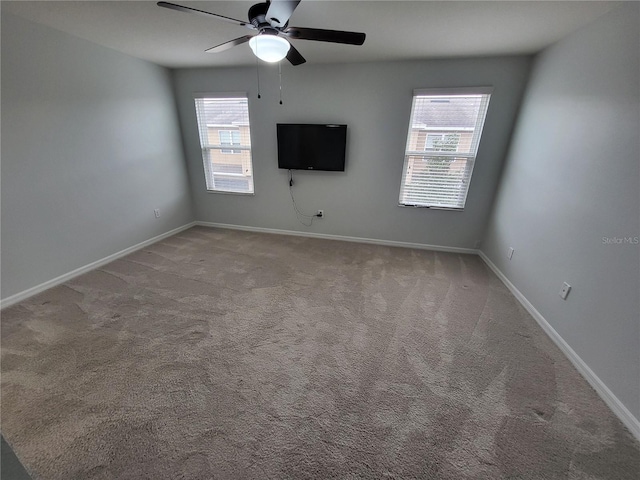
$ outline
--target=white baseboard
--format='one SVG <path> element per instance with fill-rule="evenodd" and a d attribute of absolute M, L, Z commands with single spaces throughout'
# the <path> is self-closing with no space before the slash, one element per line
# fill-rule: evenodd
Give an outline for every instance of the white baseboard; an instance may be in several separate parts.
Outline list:
<path fill-rule="evenodd" d="M 483 251 L 479 251 L 478 254 L 487 265 L 499 278 L 521 304 L 532 316 L 544 331 L 559 348 L 571 362 L 578 371 L 596 391 L 613 412 L 623 423 L 630 431 L 636 439 L 640 440 L 640 422 L 613 393 L 606 385 L 592 370 L 528 300 L 511 282 L 486 255 Z"/>
<path fill-rule="evenodd" d="M 433 245 L 380 239 L 374 239 L 363 237 L 356 237 L 309 232 L 295 231 L 229 224 L 196 221 L 196 225 L 207 227 L 238 230 L 254 232 L 305 237 L 360 243 L 397 247 L 429 250 L 452 253 L 469 254 L 478 255 L 478 250 L 474 249 Z"/>
<path fill-rule="evenodd" d="M 196 221 L 174 229 L 125 249 L 76 269 L 60 276 L 28 289 L 0 300 L 0 309 L 8 307 L 39 293 L 63 283 L 69 280 L 127 255 L 133 252 L 190 228 L 196 225 Z"/>

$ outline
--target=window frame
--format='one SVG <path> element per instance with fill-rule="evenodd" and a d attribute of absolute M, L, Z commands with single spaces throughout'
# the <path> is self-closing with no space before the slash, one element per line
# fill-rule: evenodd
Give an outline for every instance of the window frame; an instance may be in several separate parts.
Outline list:
<path fill-rule="evenodd" d="M 196 120 L 202 157 L 206 192 L 235 195 L 255 196 L 255 188 L 252 146 L 253 145 L 248 96 L 247 92 L 218 92 L 212 93 L 193 93 Z M 242 136 L 240 132 L 240 145 L 223 143 L 220 132 L 225 131 L 231 132 L 231 138 L 233 142 L 233 132 L 239 132 L 244 123 L 226 125 L 201 122 L 205 114 L 200 108 L 199 101 L 216 99 L 223 100 L 243 100 L 246 105 L 246 112 L 249 144 L 242 146 Z M 238 155 L 248 151 L 248 159 L 250 174 L 214 171 L 214 165 L 222 166 L 222 163 L 214 163 L 211 157 L 212 151 L 217 151 L 224 155 Z M 215 184 L 224 181 L 242 180 L 247 179 L 248 190 L 243 191 Z M 210 144 L 208 128 L 217 128 L 217 144 Z"/>
<path fill-rule="evenodd" d="M 398 202 L 399 207 L 421 208 L 442 210 L 461 211 L 465 208 L 474 168 L 477 157 L 488 112 L 488 108 L 493 91 L 493 87 L 465 87 L 461 88 L 439 88 L 417 89 L 413 91 L 411 112 L 409 120 Z M 425 144 L 423 150 L 410 150 L 417 97 L 450 96 L 474 96 L 476 95 L 484 96 L 481 100 L 480 109 L 473 128 L 464 129 L 472 133 L 470 152 L 458 152 L 459 143 L 456 147 L 456 151 L 436 150 L 427 148 L 428 130 L 425 134 Z M 456 159 L 465 159 L 465 166 L 458 187 L 465 189 L 461 194 L 462 206 L 410 203 L 405 203 L 403 197 L 405 197 L 407 172 L 411 157 L 422 157 L 423 162 L 427 162 L 429 157 L 451 158 L 450 163 L 456 163 Z M 433 135 L 438 135 L 443 139 L 446 134 L 446 128 L 436 125 L 432 125 Z M 453 129 L 450 134 L 460 134 L 460 129 Z"/>

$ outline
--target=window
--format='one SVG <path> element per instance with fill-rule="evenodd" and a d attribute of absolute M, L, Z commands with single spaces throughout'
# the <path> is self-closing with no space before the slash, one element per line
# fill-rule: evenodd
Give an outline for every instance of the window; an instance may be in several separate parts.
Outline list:
<path fill-rule="evenodd" d="M 220 145 L 229 146 L 240 145 L 240 130 L 219 130 L 218 132 L 220 141 Z M 228 149 L 222 149 L 221 152 L 228 154 L 240 154 L 242 150 Z"/>
<path fill-rule="evenodd" d="M 413 101 L 405 154 L 399 201 L 400 205 L 462 210 L 464 207 L 489 102 L 491 92 L 491 88 L 476 88 L 472 89 L 443 89 L 415 91 Z"/>
<path fill-rule="evenodd" d="M 460 134 L 436 134 L 428 133 L 426 138 L 425 147 L 425 151 L 457 151 L 460 139 Z"/>
<path fill-rule="evenodd" d="M 206 182 L 207 191 L 246 194 L 254 194 L 248 101 L 246 95 L 231 96 L 219 96 L 212 95 L 195 98 L 195 103 Z"/>

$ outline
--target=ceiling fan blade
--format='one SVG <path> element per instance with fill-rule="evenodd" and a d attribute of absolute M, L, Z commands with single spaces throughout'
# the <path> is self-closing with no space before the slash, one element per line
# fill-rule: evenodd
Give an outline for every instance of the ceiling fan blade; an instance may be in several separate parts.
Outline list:
<path fill-rule="evenodd" d="M 287 36 L 296 39 L 310 40 L 335 43 L 357 45 L 361 45 L 365 42 L 366 34 L 364 33 L 330 30 L 310 28 L 294 27 L 289 27 L 282 32 Z"/>
<path fill-rule="evenodd" d="M 293 45 L 290 45 L 290 48 L 286 57 L 286 58 L 292 65 L 296 66 L 302 64 L 306 62 L 306 60 L 300 53 Z"/>
<path fill-rule="evenodd" d="M 255 29 L 255 27 L 249 23 L 229 17 L 224 16 L 189 7 L 179 5 L 167 2 L 161 1 L 156 3 L 158 6 L 178 11 L 198 14 L 210 18 L 214 18 L 236 24 L 236 25 L 243 26 L 253 29 Z"/>
<path fill-rule="evenodd" d="M 252 35 L 249 35 L 241 37 L 235 39 L 218 45 L 205 50 L 206 53 L 218 53 L 222 52 L 231 48 L 245 43 L 249 41 L 252 37 Z"/>
<path fill-rule="evenodd" d="M 301 0 L 271 0 L 269 7 L 266 14 L 266 20 L 274 27 L 284 27 Z"/>

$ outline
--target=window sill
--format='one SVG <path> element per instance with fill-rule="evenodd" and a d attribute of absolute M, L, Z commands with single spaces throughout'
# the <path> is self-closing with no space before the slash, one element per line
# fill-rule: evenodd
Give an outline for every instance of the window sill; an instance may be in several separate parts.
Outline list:
<path fill-rule="evenodd" d="M 232 195 L 251 196 L 255 196 L 255 192 L 236 192 L 217 190 L 211 190 L 207 189 L 205 193 L 212 194 L 217 194 Z"/>
<path fill-rule="evenodd" d="M 407 208 L 421 209 L 440 210 L 458 212 L 463 212 L 464 208 L 445 207 L 435 206 L 412 205 L 406 204 L 398 204 L 398 207 Z"/>

